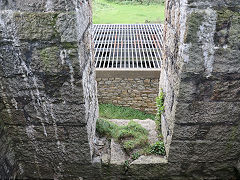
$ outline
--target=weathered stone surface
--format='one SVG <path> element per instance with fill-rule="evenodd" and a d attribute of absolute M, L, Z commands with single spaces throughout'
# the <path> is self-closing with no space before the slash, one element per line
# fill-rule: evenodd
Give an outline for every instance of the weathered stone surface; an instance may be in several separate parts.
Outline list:
<path fill-rule="evenodd" d="M 153 156 L 155 155 L 149 156 L 143 156 L 145 155 L 141 156 L 136 160 L 131 163 L 132 164 L 158 164 L 167 163 L 167 160 L 165 158 L 158 156 Z"/>
<path fill-rule="evenodd" d="M 67 2 L 64 0 L 48 0 L 44 1 L 32 0 L 20 0 L 22 1 L 16 0 L 18 1 L 10 0 L 1 0 L 0 3 L 0 9 L 2 10 L 6 10 L 11 9 L 11 10 L 30 11 L 73 11 L 75 10 L 76 0 Z"/>
<path fill-rule="evenodd" d="M 51 38 L 55 38 L 57 35 L 55 31 L 55 23 L 57 14 L 55 13 L 17 13 L 13 14 L 13 21 L 17 23 L 15 24 L 16 32 L 16 36 L 21 40 L 51 40 Z"/>
<path fill-rule="evenodd" d="M 165 94 L 165 111 L 163 115 L 163 126 L 168 162 L 159 164 L 150 158 L 151 164 L 133 164 L 129 167 L 122 165 L 100 164 L 92 161 L 95 131 L 95 122 L 98 115 L 94 66 L 92 57 L 91 29 L 91 2 L 74 0 L 70 1 L 60 0 L 49 0 L 45 1 L 33 0 L 0 0 L 0 76 L 0 179 L 19 178 L 40 179 L 160 179 L 237 179 L 239 168 L 239 108 L 239 82 L 240 78 L 239 55 L 239 12 L 240 2 L 235 0 L 180 0 L 166 0 L 166 17 L 164 37 L 165 41 L 160 84 Z M 135 78 L 109 78 L 99 80 L 99 85 L 104 86 L 103 91 L 111 90 L 107 93 L 111 97 L 118 96 L 116 90 L 121 89 L 121 96 L 112 101 L 125 106 L 146 103 L 142 109 L 150 111 L 154 104 L 158 90 L 152 94 L 154 88 L 158 88 L 158 83 L 154 80 Z M 121 88 L 116 88 L 116 84 L 121 84 Z M 122 89 L 123 86 L 131 90 Z M 120 100 L 127 97 L 126 101 Z"/>
<path fill-rule="evenodd" d="M 111 140 L 111 144 L 110 149 L 111 147 L 111 153 L 110 164 L 117 165 L 123 165 L 128 158 L 126 154 L 119 143 L 116 143 L 112 138 Z"/>
<path fill-rule="evenodd" d="M 159 91 L 158 86 L 159 86 L 158 79 L 156 78 L 112 78 L 108 77 L 110 78 L 97 78 L 98 88 L 98 98 L 100 103 L 109 103 L 113 104 L 127 107 L 131 107 L 135 109 L 138 109 L 145 112 L 153 114 L 156 114 L 156 100 L 155 100 L 158 95 Z"/>
<path fill-rule="evenodd" d="M 14 173 L 16 170 L 15 154 L 13 149 L 12 148 L 11 141 L 7 134 L 4 132 L 6 132 L 4 126 L 4 125 L 0 119 L 0 179 L 5 179 L 14 178 Z"/>
<path fill-rule="evenodd" d="M 195 179 L 201 179 L 236 178 L 236 173 L 234 173 L 240 151 L 239 150 L 239 115 L 240 110 L 239 101 L 239 39 L 239 2 L 235 1 L 210 1 L 206 0 L 200 1 L 193 0 L 185 1 L 180 1 L 168 0 L 166 3 L 166 17 L 164 38 L 165 42 L 163 65 L 161 70 L 160 85 L 165 95 L 165 112 L 163 113 L 162 124 L 165 145 L 169 164 L 181 163 L 181 167 L 179 171 L 187 177 Z"/>
<path fill-rule="evenodd" d="M 76 168 L 81 169 L 82 165 L 88 167 L 88 171 L 94 171 L 94 165 L 89 166 L 92 162 L 93 152 L 93 147 L 95 136 L 95 123 L 98 111 L 97 104 L 95 76 L 92 55 L 90 25 L 91 21 L 90 14 L 90 2 L 76 0 L 67 2 L 62 0 L 34 1 L 25 0 L 21 1 L 1 0 L 0 5 L 0 40 L 1 44 L 0 51 L 0 123 L 3 124 L 4 132 L 0 131 L 0 142 L 1 146 L 0 151 L 1 156 L 0 161 L 0 178 L 8 179 L 15 175 L 20 179 L 29 178 L 59 179 L 71 177 L 76 175 Z M 79 178 L 84 170 L 79 170 Z M 75 167 L 75 170 L 69 169 Z"/>
<path fill-rule="evenodd" d="M 61 42 L 71 42 L 71 43 L 76 41 L 77 40 L 76 27 L 76 15 L 73 13 L 65 14 L 67 13 L 62 13 L 60 14 L 59 14 L 56 22 L 56 26 L 57 30 L 59 33 L 61 37 Z"/>
<path fill-rule="evenodd" d="M 188 103 L 181 103 L 177 104 L 179 105 L 176 109 L 176 122 L 185 124 L 192 123 L 210 123 L 208 124 L 215 123 L 228 123 L 232 124 L 238 122 L 239 116 L 239 110 L 240 106 L 239 102 L 205 102 L 199 101 L 201 102 L 195 102 L 187 104 Z"/>

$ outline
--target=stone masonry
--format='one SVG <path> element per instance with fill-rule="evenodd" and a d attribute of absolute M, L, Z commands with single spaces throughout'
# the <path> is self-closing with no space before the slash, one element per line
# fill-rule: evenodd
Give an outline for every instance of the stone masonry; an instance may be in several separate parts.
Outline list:
<path fill-rule="evenodd" d="M 164 38 L 165 42 L 165 49 L 163 65 L 161 72 L 160 86 L 165 94 L 165 112 L 162 118 L 162 127 L 167 153 L 169 163 L 181 163 L 185 175 L 190 176 L 194 175 L 199 178 L 207 179 L 211 178 L 216 179 L 230 179 L 237 175 L 237 168 L 240 157 L 240 35 L 240 1 L 232 0 L 227 1 L 221 0 L 217 1 L 203 0 L 166 0 L 166 17 Z"/>
<path fill-rule="evenodd" d="M 110 103 L 116 105 L 127 107 L 129 107 L 153 114 L 156 114 L 156 100 L 155 100 L 158 95 L 159 89 L 159 78 L 147 78 L 141 77 L 143 78 L 97 78 L 98 99 L 99 103 Z"/>
<path fill-rule="evenodd" d="M 37 178 L 58 179 L 65 178 L 69 179 L 73 175 L 75 170 L 78 171 L 78 176 L 81 177 L 82 166 L 92 163 L 93 151 L 93 144 L 95 137 L 95 123 L 98 111 L 95 76 L 92 54 L 91 35 L 91 3 L 85 0 L 81 1 L 75 0 L 70 1 L 60 0 L 48 0 L 44 1 L 34 0 L 0 0 L 0 114 L 0 179 L 12 178 L 16 176 L 18 178 Z"/>
<path fill-rule="evenodd" d="M 240 40 L 240 0 L 166 0 L 166 18 L 164 34 L 164 50 L 160 81 L 160 87 L 165 95 L 165 111 L 162 117 L 162 130 L 167 153 L 166 157 L 147 158 L 133 163 L 110 164 L 106 161 L 101 161 L 101 154 L 95 151 L 95 122 L 98 115 L 95 75 L 92 56 L 91 33 L 91 2 L 82 0 L 0 0 L 0 152 L 0 179 L 57 179 L 116 180 L 123 179 L 136 180 L 223 179 L 240 179 L 240 173 Z"/>

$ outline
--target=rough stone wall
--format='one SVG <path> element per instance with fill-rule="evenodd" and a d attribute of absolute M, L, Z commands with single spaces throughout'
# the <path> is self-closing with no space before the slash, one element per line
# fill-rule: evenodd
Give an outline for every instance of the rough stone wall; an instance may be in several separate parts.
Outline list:
<path fill-rule="evenodd" d="M 75 175 L 80 178 L 82 172 L 82 166 L 92 164 L 93 147 L 95 131 L 95 123 L 98 111 L 97 106 L 95 75 L 91 50 L 91 2 L 74 0 L 70 1 L 60 0 L 48 0 L 44 1 L 34 0 L 0 0 L 0 114 L 1 134 L 0 139 L 1 146 L 0 150 L 1 156 L 0 161 L 0 177 L 10 174 L 13 162 L 18 165 L 17 178 L 66 178 Z M 15 152 L 13 156 L 4 149 L 9 147 Z M 7 174 L 1 169 L 10 169 Z M 3 127 L 5 134 L 2 133 Z M 7 143 L 12 142 L 10 146 Z M 7 163 L 1 163 L 3 161 Z"/>
<path fill-rule="evenodd" d="M 156 97 L 158 96 L 159 88 L 159 79 L 157 78 L 97 78 L 98 94 L 98 99 L 99 103 L 110 103 L 121 106 L 130 107 L 149 113 L 155 114 L 156 112 Z"/>
<path fill-rule="evenodd" d="M 239 179 L 240 161 L 240 150 L 239 146 L 240 128 L 239 122 L 240 114 L 239 91 L 240 79 L 239 40 L 240 2 L 235 0 L 220 0 L 216 1 L 204 0 L 166 0 L 165 48 L 164 59 L 161 74 L 160 86 L 165 94 L 165 112 L 162 119 L 162 125 L 168 158 L 156 163 L 153 157 L 148 165 L 144 160 L 143 164 L 119 165 L 106 165 L 92 160 L 93 145 L 97 107 L 94 73 L 92 69 L 90 35 L 89 29 L 91 24 L 89 2 L 83 1 L 48 0 L 43 2 L 38 0 L 0 0 L 0 71 L 0 166 L 1 178 L 13 177 L 16 172 L 18 178 L 27 178 L 83 179 L 136 179 Z"/>
<path fill-rule="evenodd" d="M 11 141 L 7 136 L 5 130 L 4 132 L 4 128 L 3 123 L 0 123 L 0 179 L 5 179 L 14 178 L 14 172 L 16 167 L 16 163 L 13 150 L 11 145 Z M 1 105 L 3 105 L 2 103 Z M 1 107 L 2 109 L 2 106 Z"/>
<path fill-rule="evenodd" d="M 207 177 L 227 179 L 234 177 L 237 172 L 237 165 L 240 155 L 240 104 L 239 100 L 240 96 L 240 60 L 239 56 L 240 50 L 239 38 L 240 30 L 240 2 L 234 0 L 230 1 L 188 0 L 166 0 L 166 18 L 164 39 L 165 41 L 165 52 L 160 81 L 160 86 L 163 90 L 165 94 L 165 112 L 162 118 L 162 126 L 167 152 L 169 163 L 181 163 L 184 168 L 185 175 L 191 176 L 195 173 L 199 177 Z"/>

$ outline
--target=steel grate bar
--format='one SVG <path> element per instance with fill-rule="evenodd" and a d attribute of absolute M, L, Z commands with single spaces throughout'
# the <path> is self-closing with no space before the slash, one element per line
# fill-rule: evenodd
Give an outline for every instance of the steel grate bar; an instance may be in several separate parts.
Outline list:
<path fill-rule="evenodd" d="M 151 39 L 151 35 L 149 29 L 145 29 L 147 28 L 145 27 L 149 28 L 148 27 L 149 26 L 144 27 L 146 32 L 148 36 L 147 35 L 148 40 L 152 43 L 149 43 L 149 44 L 153 49 L 154 47 L 153 43 Z M 156 67 L 154 61 L 154 57 L 156 57 L 155 50 L 155 49 L 151 52 L 150 53 L 150 54 L 152 58 L 151 66 L 152 65 L 155 69 Z"/>
<path fill-rule="evenodd" d="M 95 52 L 94 51 L 95 62 L 96 68 L 100 68 L 131 69 L 155 69 L 155 68 L 159 69 L 161 65 L 163 42 L 163 26 L 159 24 L 100 24 L 93 26 L 93 33 Z"/>

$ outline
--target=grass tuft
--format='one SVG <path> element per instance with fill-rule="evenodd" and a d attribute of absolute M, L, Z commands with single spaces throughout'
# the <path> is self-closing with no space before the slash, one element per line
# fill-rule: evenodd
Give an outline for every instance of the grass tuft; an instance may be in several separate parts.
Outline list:
<path fill-rule="evenodd" d="M 102 119 L 98 119 L 96 128 L 98 133 L 102 136 L 106 136 L 110 138 L 113 138 L 120 142 L 123 146 L 126 151 L 130 151 L 138 147 L 143 147 L 148 145 L 148 131 L 139 124 L 133 121 L 131 121 L 125 126 L 119 126 L 113 123 L 108 120 Z"/>
<path fill-rule="evenodd" d="M 144 113 L 144 112 L 127 107 L 123 107 L 117 106 L 110 104 L 99 104 L 99 113 L 101 118 L 112 119 L 126 119 L 130 120 L 135 119 L 145 120 L 146 119 L 150 119 L 154 120 L 155 116 L 151 114 Z"/>

